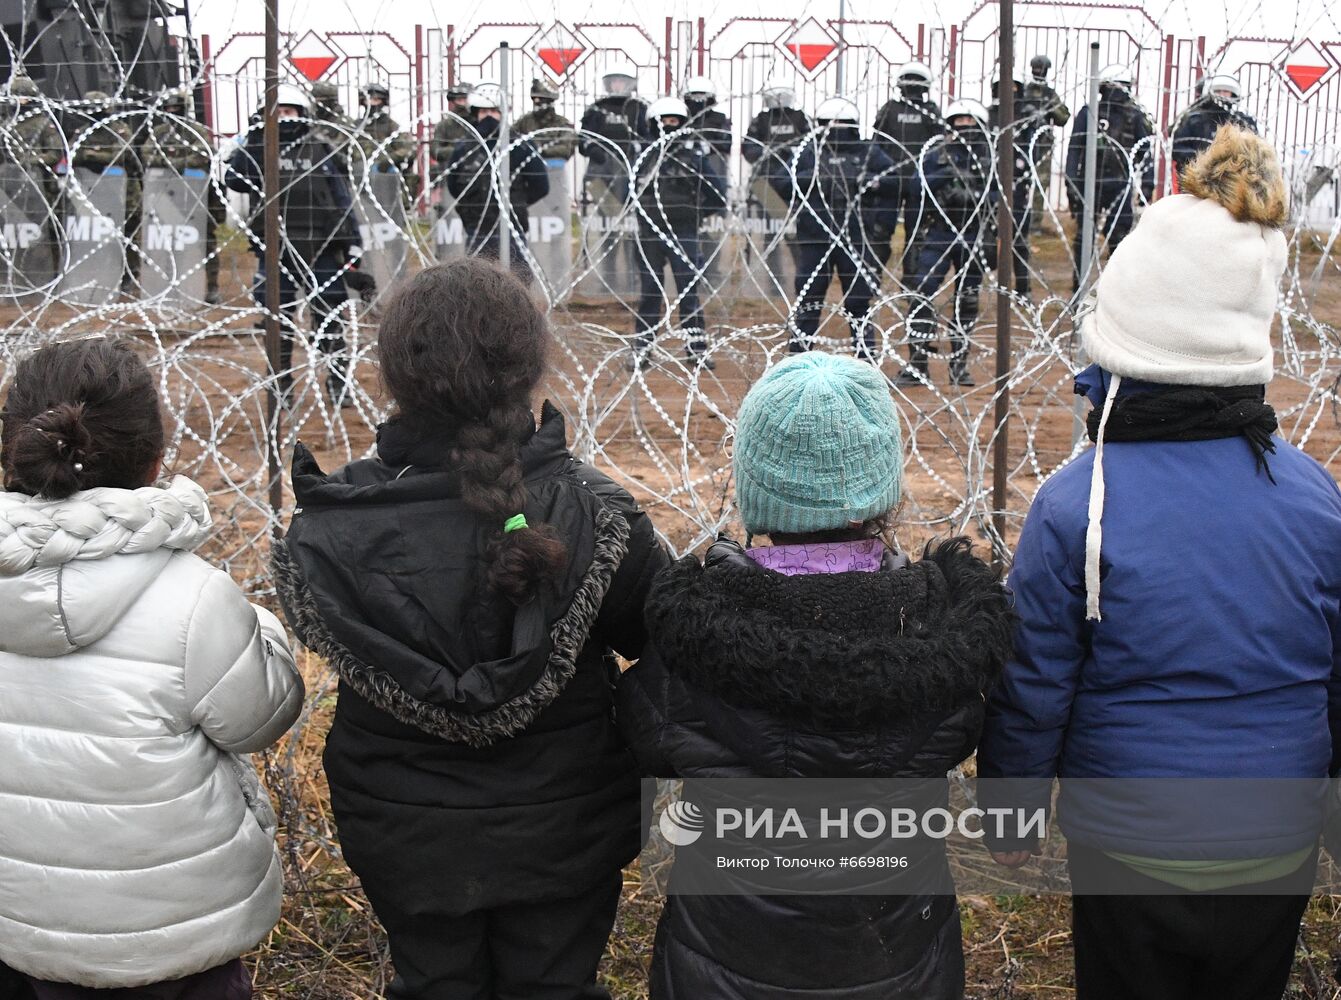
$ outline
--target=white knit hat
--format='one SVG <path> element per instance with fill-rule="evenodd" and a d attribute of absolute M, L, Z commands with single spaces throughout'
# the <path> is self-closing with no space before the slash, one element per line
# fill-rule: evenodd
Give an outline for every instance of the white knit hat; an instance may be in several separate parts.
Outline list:
<path fill-rule="evenodd" d="M 1216 387 L 1263 385 L 1273 377 L 1273 357 L 1270 330 L 1277 309 L 1279 282 L 1286 266 L 1287 246 L 1282 230 L 1287 218 L 1287 195 L 1277 156 L 1271 145 L 1245 130 L 1225 125 L 1210 146 L 1182 172 L 1182 194 L 1160 200 L 1145 211 L 1138 225 L 1112 254 L 1077 325 L 1087 356 L 1113 375 L 1101 413 L 1092 474 L 1086 544 L 1087 619 L 1099 620 L 1100 562 L 1105 485 L 1103 475 L 1104 429 L 1124 378 L 1164 384 Z"/>
<path fill-rule="evenodd" d="M 1274 149 L 1253 134 L 1227 125 L 1212 144 L 1183 174 L 1183 194 L 1165 198 L 1150 206 L 1129 236 L 1114 250 L 1078 327 L 1088 358 L 1113 374 L 1149 382 L 1217 387 L 1266 384 L 1274 372 L 1270 329 L 1277 310 L 1279 282 L 1286 266 L 1287 244 L 1280 227 L 1285 223 L 1285 189 Z"/>

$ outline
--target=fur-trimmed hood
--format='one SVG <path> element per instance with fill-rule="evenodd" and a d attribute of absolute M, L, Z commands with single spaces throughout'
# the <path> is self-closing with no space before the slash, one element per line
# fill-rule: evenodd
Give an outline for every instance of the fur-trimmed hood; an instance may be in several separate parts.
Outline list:
<path fill-rule="evenodd" d="M 379 435 L 379 459 L 360 462 L 327 476 L 303 447 L 296 449 L 293 476 L 299 505 L 287 538 L 274 546 L 273 563 L 280 597 L 296 635 L 337 669 L 343 681 L 369 703 L 400 721 L 445 740 L 479 747 L 521 732 L 558 697 L 572 677 L 613 578 L 629 548 L 630 527 L 624 512 L 601 497 L 565 448 L 563 419 L 546 403 L 544 423 L 521 449 L 530 500 L 524 512 L 532 523 L 552 524 L 567 547 L 568 565 L 557 588 L 547 588 L 523 607 L 479 610 L 475 592 L 486 536 L 478 515 L 465 507 L 455 472 L 428 463 L 443 457 L 440 441 L 406 439 L 403 430 Z"/>
<path fill-rule="evenodd" d="M 821 728 L 850 729 L 906 717 L 942 714 L 984 695 L 999 674 L 1011 648 L 1014 617 L 1007 592 L 992 569 L 971 554 L 970 542 L 963 538 L 929 545 L 920 561 L 901 560 L 878 572 L 786 577 L 756 565 L 735 542 L 721 541 L 712 547 L 704 564 L 692 557 L 681 560 L 661 575 L 648 599 L 647 616 L 650 637 L 666 666 L 693 686 L 734 705 L 763 710 Z"/>

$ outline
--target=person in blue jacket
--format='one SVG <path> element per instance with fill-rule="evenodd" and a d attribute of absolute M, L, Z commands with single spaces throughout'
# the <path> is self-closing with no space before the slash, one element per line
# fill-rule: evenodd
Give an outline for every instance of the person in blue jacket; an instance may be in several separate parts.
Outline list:
<path fill-rule="evenodd" d="M 497 179 L 494 175 L 498 167 L 497 146 L 501 121 L 502 94 L 498 84 L 484 83 L 474 87 L 467 99 L 476 134 L 458 141 L 447 167 L 447 188 L 456 199 L 455 209 L 464 226 L 467 255 L 498 259 L 501 252 L 501 212 Z M 529 207 L 549 194 L 549 174 L 541 153 L 529 139 L 520 137 L 510 143 L 508 152 L 510 172 L 509 200 L 510 267 L 520 280 L 529 285 L 533 276 L 529 263 Z"/>
<path fill-rule="evenodd" d="M 847 98 L 835 97 L 823 100 L 816 110 L 815 127 L 803 144 L 796 160 L 791 203 L 796 214 L 797 235 L 794 245 L 796 301 L 793 310 L 790 350 L 795 353 L 811 350 L 818 331 L 829 285 L 836 272 L 843 289 L 843 311 L 849 324 L 856 352 L 869 360 L 877 348 L 867 323 L 872 300 L 879 286 L 882 269 L 873 245 L 877 217 L 890 208 L 899 184 L 892 159 L 876 142 L 861 139 L 859 111 Z"/>
<path fill-rule="evenodd" d="M 928 146 L 923 157 L 923 220 L 911 256 L 912 266 L 909 285 L 915 297 L 909 312 L 910 361 L 897 380 L 900 386 L 916 386 L 929 380 L 928 343 L 935 338 L 936 314 L 934 298 L 953 267 L 955 274 L 954 317 L 947 330 L 951 348 L 949 366 L 950 382 L 968 388 L 975 385 L 968 368 L 969 336 L 978 317 L 980 289 L 985 269 L 991 266 L 995 245 L 995 182 L 992 144 L 987 136 L 988 112 L 979 102 L 965 99 L 946 108 L 947 131 L 942 141 Z"/>
<path fill-rule="evenodd" d="M 1072 881 L 1077 996 L 1082 1000 L 1204 998 L 1254 1000 L 1280 997 L 1287 983 L 1300 919 L 1313 883 L 1322 793 L 1341 759 L 1341 494 L 1320 464 L 1274 434 L 1278 420 L 1264 396 L 1273 365 L 1270 332 L 1286 258 L 1286 190 L 1274 150 L 1249 132 L 1228 128 L 1184 174 L 1184 192 L 1155 203 L 1111 259 L 1078 325 L 1086 353 L 1095 363 L 1076 382 L 1094 406 L 1087 426 L 1096 446 L 1055 474 L 1039 490 L 1018 543 L 1010 583 L 1020 618 L 1012 658 L 991 698 L 978 760 L 980 784 L 982 805 L 1046 809 L 1053 777 L 1061 777 L 1060 816 Z M 988 834 L 996 860 L 1015 867 L 1037 850 L 1036 842 Z M 1269 809 L 1235 801 L 1261 778 L 1279 800 Z M 1216 787 L 1228 800 L 1202 797 Z"/>

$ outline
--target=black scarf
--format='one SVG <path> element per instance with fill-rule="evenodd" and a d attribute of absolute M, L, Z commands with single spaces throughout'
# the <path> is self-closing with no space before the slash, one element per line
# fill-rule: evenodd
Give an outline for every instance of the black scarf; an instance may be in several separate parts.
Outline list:
<path fill-rule="evenodd" d="M 1265 385 L 1223 388 L 1207 388 L 1192 386 L 1173 386 L 1156 391 L 1120 396 L 1114 402 L 1104 433 L 1106 441 L 1126 442 L 1141 441 L 1203 441 L 1243 435 L 1252 449 L 1258 468 L 1275 485 L 1266 456 L 1276 451 L 1271 436 L 1279 425 L 1274 410 L 1265 400 Z M 1088 435 L 1093 442 L 1097 439 L 1103 407 L 1092 408 L 1087 419 Z"/>

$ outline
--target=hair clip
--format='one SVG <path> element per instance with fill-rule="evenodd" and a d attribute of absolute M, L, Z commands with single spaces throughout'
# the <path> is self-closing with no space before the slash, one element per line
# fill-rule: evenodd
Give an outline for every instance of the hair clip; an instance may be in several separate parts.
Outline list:
<path fill-rule="evenodd" d="M 73 465 L 73 469 L 76 474 L 82 474 L 84 470 L 84 464 L 81 462 L 74 462 Z"/>
<path fill-rule="evenodd" d="M 529 527 L 524 514 L 518 514 L 511 517 L 504 523 L 503 530 L 504 534 L 527 528 Z"/>

